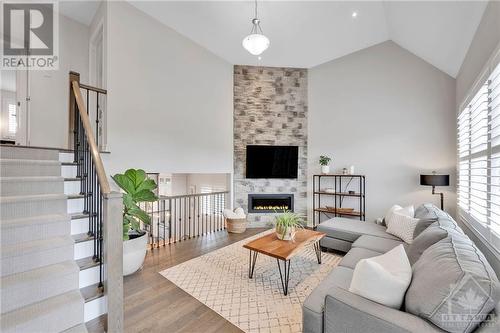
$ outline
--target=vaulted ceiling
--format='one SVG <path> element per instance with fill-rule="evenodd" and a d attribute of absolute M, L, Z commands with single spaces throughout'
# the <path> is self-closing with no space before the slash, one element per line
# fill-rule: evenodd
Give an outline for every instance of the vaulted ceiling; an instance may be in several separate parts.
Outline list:
<path fill-rule="evenodd" d="M 264 33 L 271 41 L 271 46 L 262 55 L 260 60 L 243 49 L 241 41 L 251 30 L 251 19 L 254 15 L 254 1 L 128 1 L 139 9 L 231 63 L 236 64 L 309 68 L 387 40 L 391 40 L 453 77 L 457 75 L 487 4 L 487 1 L 265 1 L 258 1 L 259 15 Z M 65 1 L 60 4 L 61 12 L 84 23 L 89 24 L 100 0 L 96 1 Z"/>
<path fill-rule="evenodd" d="M 298 67 L 309 68 L 384 41 L 391 40 L 453 77 L 457 75 L 486 6 L 487 2 L 477 1 L 403 1 L 259 1 L 259 16 L 264 33 L 271 41 L 271 46 L 263 53 L 261 61 L 242 48 L 241 41 L 250 31 L 254 8 L 253 1 L 131 1 L 134 6 L 213 52 L 233 64 Z M 358 14 L 353 18 L 353 12 Z"/>

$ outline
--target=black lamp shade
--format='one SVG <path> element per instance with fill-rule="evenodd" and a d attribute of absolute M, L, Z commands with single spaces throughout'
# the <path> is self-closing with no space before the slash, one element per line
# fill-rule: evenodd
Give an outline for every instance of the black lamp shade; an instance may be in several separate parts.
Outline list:
<path fill-rule="evenodd" d="M 420 175 L 420 185 L 433 186 L 449 186 L 449 175 L 438 175 L 434 174 L 432 175 Z"/>

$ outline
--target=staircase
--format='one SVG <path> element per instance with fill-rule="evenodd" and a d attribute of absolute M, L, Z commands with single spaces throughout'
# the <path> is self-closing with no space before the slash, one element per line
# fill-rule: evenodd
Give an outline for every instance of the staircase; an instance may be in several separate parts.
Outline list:
<path fill-rule="evenodd" d="M 104 324 L 111 333 L 123 331 L 122 225 L 122 194 L 111 192 L 90 122 L 88 109 L 90 92 L 106 94 L 105 90 L 79 84 L 79 73 L 70 72 L 70 128 L 73 150 L 61 150 L 13 146 L 0 146 L 0 221 L 1 243 L 0 254 L 1 332 L 88 332 L 85 323 L 105 314 Z M 86 90 L 86 105 L 80 92 Z"/>
<path fill-rule="evenodd" d="M 67 330 L 74 332 L 86 332 L 84 321 L 84 313 L 85 301 L 80 291 L 79 277 L 82 273 L 75 259 L 75 243 L 71 233 L 71 218 L 68 213 L 72 207 L 71 201 L 65 193 L 65 185 L 58 151 L 9 147 L 0 147 L 0 168 L 1 270 L 0 274 L 1 302 L 1 331 L 5 333 L 10 332 L 61 332 Z"/>

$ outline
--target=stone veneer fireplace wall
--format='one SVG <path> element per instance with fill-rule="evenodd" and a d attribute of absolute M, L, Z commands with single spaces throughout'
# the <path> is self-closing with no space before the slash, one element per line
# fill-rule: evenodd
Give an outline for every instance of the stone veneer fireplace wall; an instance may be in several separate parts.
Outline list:
<path fill-rule="evenodd" d="M 294 211 L 305 217 L 307 212 L 307 111 L 308 106 L 307 97 L 307 69 L 243 66 L 234 66 L 234 201 L 235 207 L 241 207 L 248 212 L 248 194 L 294 194 Z M 286 145 L 299 146 L 298 179 L 246 179 L 246 145 Z M 254 227 L 264 226 L 273 220 L 274 213 L 248 213 L 249 226 Z"/>

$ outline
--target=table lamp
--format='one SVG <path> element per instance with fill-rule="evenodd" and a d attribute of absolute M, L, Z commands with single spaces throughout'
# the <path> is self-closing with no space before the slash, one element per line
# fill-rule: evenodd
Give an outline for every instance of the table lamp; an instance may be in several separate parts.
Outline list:
<path fill-rule="evenodd" d="M 449 186 L 449 175 L 438 175 L 435 171 L 430 175 L 420 175 L 420 185 L 428 186 L 432 186 L 432 194 L 440 195 L 440 198 L 441 210 L 444 210 L 444 194 L 435 192 L 435 187 L 438 186 Z"/>

